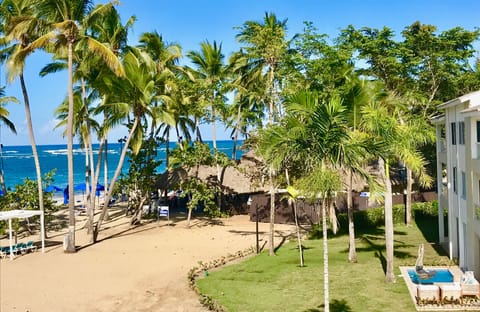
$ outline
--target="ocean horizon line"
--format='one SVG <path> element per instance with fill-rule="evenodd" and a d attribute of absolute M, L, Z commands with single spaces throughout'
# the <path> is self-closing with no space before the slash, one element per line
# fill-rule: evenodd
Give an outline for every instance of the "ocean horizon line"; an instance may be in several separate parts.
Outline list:
<path fill-rule="evenodd" d="M 36 146 L 63 146 L 67 147 L 67 143 L 50 143 L 46 144 L 36 144 Z M 1 146 L 4 147 L 31 147 L 31 145 L 29 144 L 13 145 L 7 145 L 2 143 Z M 108 141 L 108 145 L 112 145 L 114 144 L 119 145 L 123 145 L 124 143 L 117 142 L 113 141 Z M 233 140 L 229 139 L 231 140 L 216 140 L 217 143 L 222 142 L 232 142 L 233 144 Z M 204 140 L 201 142 L 206 143 L 213 143 L 213 140 Z M 179 143 L 177 142 L 179 141 L 169 141 L 170 144 L 174 143 L 175 144 Z M 82 145 L 79 143 L 74 143 L 73 146 L 77 146 Z M 97 145 L 97 146 L 101 143 L 95 142 L 97 143 L 92 143 L 93 146 Z M 244 141 L 243 139 L 241 140 L 237 140 L 237 143 L 240 143 Z M 160 145 L 164 145 L 167 143 L 165 142 L 158 144 Z"/>

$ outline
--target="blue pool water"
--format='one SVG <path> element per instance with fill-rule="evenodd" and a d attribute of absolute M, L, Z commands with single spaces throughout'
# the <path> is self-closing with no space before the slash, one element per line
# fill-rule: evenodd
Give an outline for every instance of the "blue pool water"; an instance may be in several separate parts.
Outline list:
<path fill-rule="evenodd" d="M 428 278 L 429 279 L 422 278 L 418 275 L 414 269 L 411 269 L 407 271 L 413 283 L 418 284 L 430 284 L 442 282 L 443 283 L 452 283 L 453 281 L 453 276 L 451 272 L 447 269 L 426 270 L 429 272 L 434 273 L 432 277 Z"/>

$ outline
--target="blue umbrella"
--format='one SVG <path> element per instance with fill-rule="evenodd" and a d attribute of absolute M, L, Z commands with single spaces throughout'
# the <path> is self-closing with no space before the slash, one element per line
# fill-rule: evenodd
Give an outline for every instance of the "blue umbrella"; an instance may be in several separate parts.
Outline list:
<path fill-rule="evenodd" d="M 86 191 L 86 183 L 82 183 L 75 185 L 74 188 L 75 191 Z M 97 184 L 96 191 L 103 191 L 105 189 L 103 185 L 99 184 Z M 90 188 L 91 190 L 91 185 Z"/>
<path fill-rule="evenodd" d="M 60 192 L 64 190 L 54 185 L 50 185 L 44 190 L 49 193 L 50 192 Z"/>
<path fill-rule="evenodd" d="M 80 183 L 76 185 L 74 185 L 74 191 L 81 191 L 85 192 L 86 190 L 86 183 Z M 64 204 L 68 204 L 69 197 L 68 192 L 68 186 L 63 190 L 64 194 Z M 100 191 L 104 191 L 104 186 L 100 184 L 97 184 L 96 191 L 96 196 L 98 196 L 100 195 Z M 91 190 L 91 185 L 90 188 Z"/>

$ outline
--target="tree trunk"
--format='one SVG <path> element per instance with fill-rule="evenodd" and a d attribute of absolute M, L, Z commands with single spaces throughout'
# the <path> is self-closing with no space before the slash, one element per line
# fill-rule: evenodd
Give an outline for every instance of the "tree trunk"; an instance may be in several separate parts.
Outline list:
<path fill-rule="evenodd" d="M 412 170 L 407 167 L 406 168 L 406 183 L 407 181 L 406 190 L 406 201 L 405 205 L 406 213 L 405 211 L 406 217 L 406 225 L 409 226 L 411 225 L 412 213 L 412 184 L 413 186 Z"/>
<path fill-rule="evenodd" d="M 31 116 L 31 112 L 30 108 L 29 99 L 26 86 L 24 79 L 23 73 L 19 76 L 23 97 L 24 99 L 25 113 L 29 134 L 29 138 L 32 150 L 34 160 L 37 179 L 37 185 L 39 200 L 39 210 L 44 211 L 43 191 L 41 170 L 36 143 Z M 6 188 L 4 192 L 6 195 Z M 3 183 L 2 187 L 5 185 Z"/>
<path fill-rule="evenodd" d="M 170 133 L 170 128 L 167 129 L 166 138 L 166 169 L 168 172 L 169 164 L 169 158 L 170 150 L 169 145 L 170 141 L 169 137 Z"/>
<path fill-rule="evenodd" d="M 217 205 L 220 212 L 222 207 L 221 184 L 221 171 L 220 167 L 218 163 L 216 163 L 217 179 Z M 216 113 L 215 108 L 212 104 L 212 138 L 215 160 L 217 159 L 216 154 L 217 156 L 216 127 Z"/>
<path fill-rule="evenodd" d="M 4 173 L 3 168 L 4 167 L 0 168 L 0 184 L 3 194 L 5 195 L 7 194 L 7 190 L 4 179 Z"/>
<path fill-rule="evenodd" d="M 133 124 L 126 141 L 121 154 L 116 170 L 108 188 L 105 184 L 105 195 L 104 204 L 99 219 L 95 228 L 94 235 L 94 242 L 96 242 L 100 229 L 108 208 L 109 202 L 112 196 L 112 191 L 114 187 L 116 180 L 120 174 L 123 166 L 124 161 L 128 148 L 129 144 L 134 133 L 139 123 L 139 117 L 136 116 Z"/>
<path fill-rule="evenodd" d="M 326 209 L 326 205 L 329 205 L 327 200 L 325 199 L 322 204 L 322 227 L 323 245 L 324 267 L 324 312 L 329 312 L 329 277 L 328 256 L 328 241 L 327 222 Z"/>
<path fill-rule="evenodd" d="M 100 169 L 102 162 L 102 156 L 104 144 L 104 140 L 103 138 L 100 142 L 99 147 L 98 157 L 95 169 L 92 175 L 92 189 L 96 190 L 98 183 L 100 171 Z M 95 229 L 94 222 L 95 201 L 95 197 L 94 197 L 90 199 L 91 203 L 91 209 L 88 213 L 87 228 L 88 229 L 87 234 L 91 234 L 91 241 L 93 244 L 94 240 Z M 104 196 L 105 198 L 106 191 L 106 187 L 104 187 Z M 93 167 L 93 162 L 92 165 Z"/>
<path fill-rule="evenodd" d="M 330 202 L 328 209 L 329 207 L 329 217 L 332 228 L 332 230 L 333 234 L 337 234 L 338 230 L 338 220 L 336 214 L 335 207 L 332 202 L 331 204 Z"/>
<path fill-rule="evenodd" d="M 105 189 L 104 194 L 106 194 L 110 192 L 108 181 L 108 140 L 107 135 L 105 135 L 104 152 L 105 153 L 104 158 L 104 187 Z M 105 210 L 105 220 L 108 221 L 109 219 L 109 217 L 108 210 Z"/>
<path fill-rule="evenodd" d="M 144 196 L 141 196 L 141 198 L 136 210 L 131 219 L 130 224 L 132 225 L 136 225 L 141 223 L 143 211 L 143 206 L 148 197 Z"/>
<path fill-rule="evenodd" d="M 190 228 L 191 216 L 193 208 L 188 208 L 187 224 L 187 227 Z"/>
<path fill-rule="evenodd" d="M 349 237 L 349 252 L 348 261 L 352 263 L 356 263 L 357 259 L 355 241 L 354 217 L 353 210 L 353 200 L 352 196 L 353 182 L 353 177 L 352 170 L 349 170 L 349 181 L 347 193 L 347 213 L 348 217 Z"/>
<path fill-rule="evenodd" d="M 304 261 L 302 245 L 301 241 L 300 230 L 298 220 L 298 215 L 297 210 L 296 199 L 293 200 L 294 215 L 296 228 L 297 236 L 297 240 L 299 251 L 300 263 L 300 267 L 303 267 L 304 265 Z"/>
<path fill-rule="evenodd" d="M 74 109 L 73 86 L 73 44 L 70 40 L 68 44 L 68 95 L 69 101 L 67 123 L 67 152 L 68 174 L 68 191 L 69 199 L 68 203 L 69 213 L 69 219 L 68 234 L 66 235 L 65 242 L 64 251 L 68 253 L 72 253 L 76 252 L 75 241 L 75 209 L 74 186 L 74 175 L 73 152 L 73 119 Z"/>
<path fill-rule="evenodd" d="M 196 141 L 201 142 L 203 142 L 199 125 L 200 125 L 200 121 L 199 117 L 195 116 L 195 127 L 196 137 Z"/>
<path fill-rule="evenodd" d="M 89 129 L 88 136 L 89 148 L 90 176 L 91 188 L 94 193 L 94 195 L 89 198 L 88 197 L 89 204 L 88 208 L 90 211 L 87 210 L 88 220 L 89 221 L 87 229 L 87 233 L 89 234 L 93 233 L 93 218 L 95 209 L 96 189 L 97 183 L 96 185 L 95 179 L 96 171 L 94 165 L 93 150 L 93 146 Z M 100 154 L 99 152 L 99 157 L 101 157 Z"/>
<path fill-rule="evenodd" d="M 269 171 L 270 189 L 270 231 L 269 236 L 270 234 L 269 245 L 269 255 L 271 256 L 275 255 L 274 234 L 275 209 L 275 194 L 274 177 L 273 170 L 271 167 Z"/>
<path fill-rule="evenodd" d="M 386 254 L 385 258 L 386 262 L 386 274 L 385 279 L 387 283 L 391 283 L 395 282 L 394 267 L 394 231 L 393 220 L 392 197 L 392 189 L 389 172 L 389 165 L 387 161 L 380 157 L 379 160 L 379 165 L 380 173 L 382 177 L 385 187 L 385 211 L 384 215 L 385 219 L 385 234 Z"/>
<path fill-rule="evenodd" d="M 236 155 L 238 136 L 239 128 L 240 128 L 239 126 L 241 118 L 241 104 L 239 104 L 237 113 L 237 117 L 234 134 L 233 141 L 232 159 L 232 160 L 236 160 Z"/>

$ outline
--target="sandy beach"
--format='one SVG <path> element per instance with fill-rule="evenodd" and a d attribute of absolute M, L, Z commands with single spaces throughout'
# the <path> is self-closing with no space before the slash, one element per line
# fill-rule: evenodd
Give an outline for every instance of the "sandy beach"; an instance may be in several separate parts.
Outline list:
<path fill-rule="evenodd" d="M 182 217 L 172 220 L 170 224 L 164 219 L 133 227 L 129 223 L 129 218 L 119 217 L 107 222 L 99 235 L 99 243 L 90 246 L 85 230 L 79 229 L 84 223 L 84 216 L 79 215 L 77 224 L 76 241 L 78 252 L 74 254 L 64 254 L 62 245 L 64 232 L 48 233 L 47 248 L 44 254 L 39 251 L 19 256 L 12 261 L 7 259 L 1 260 L 0 271 L 0 312 L 21 311 L 37 312 L 50 311 L 99 311 L 207 311 L 199 304 L 197 296 L 187 285 L 187 271 L 202 261 L 209 261 L 255 245 L 255 224 L 245 215 L 212 221 L 205 219 L 193 219 L 191 228 L 186 228 L 186 219 Z M 276 225 L 277 235 L 277 244 L 284 237 L 293 233 L 294 228 L 289 225 Z M 261 246 L 267 242 L 269 224 L 260 224 Z M 4 246 L 9 243 L 4 238 L 0 243 Z M 18 239 L 25 242 L 30 238 Z M 38 242 L 38 235 L 32 238 Z"/>

